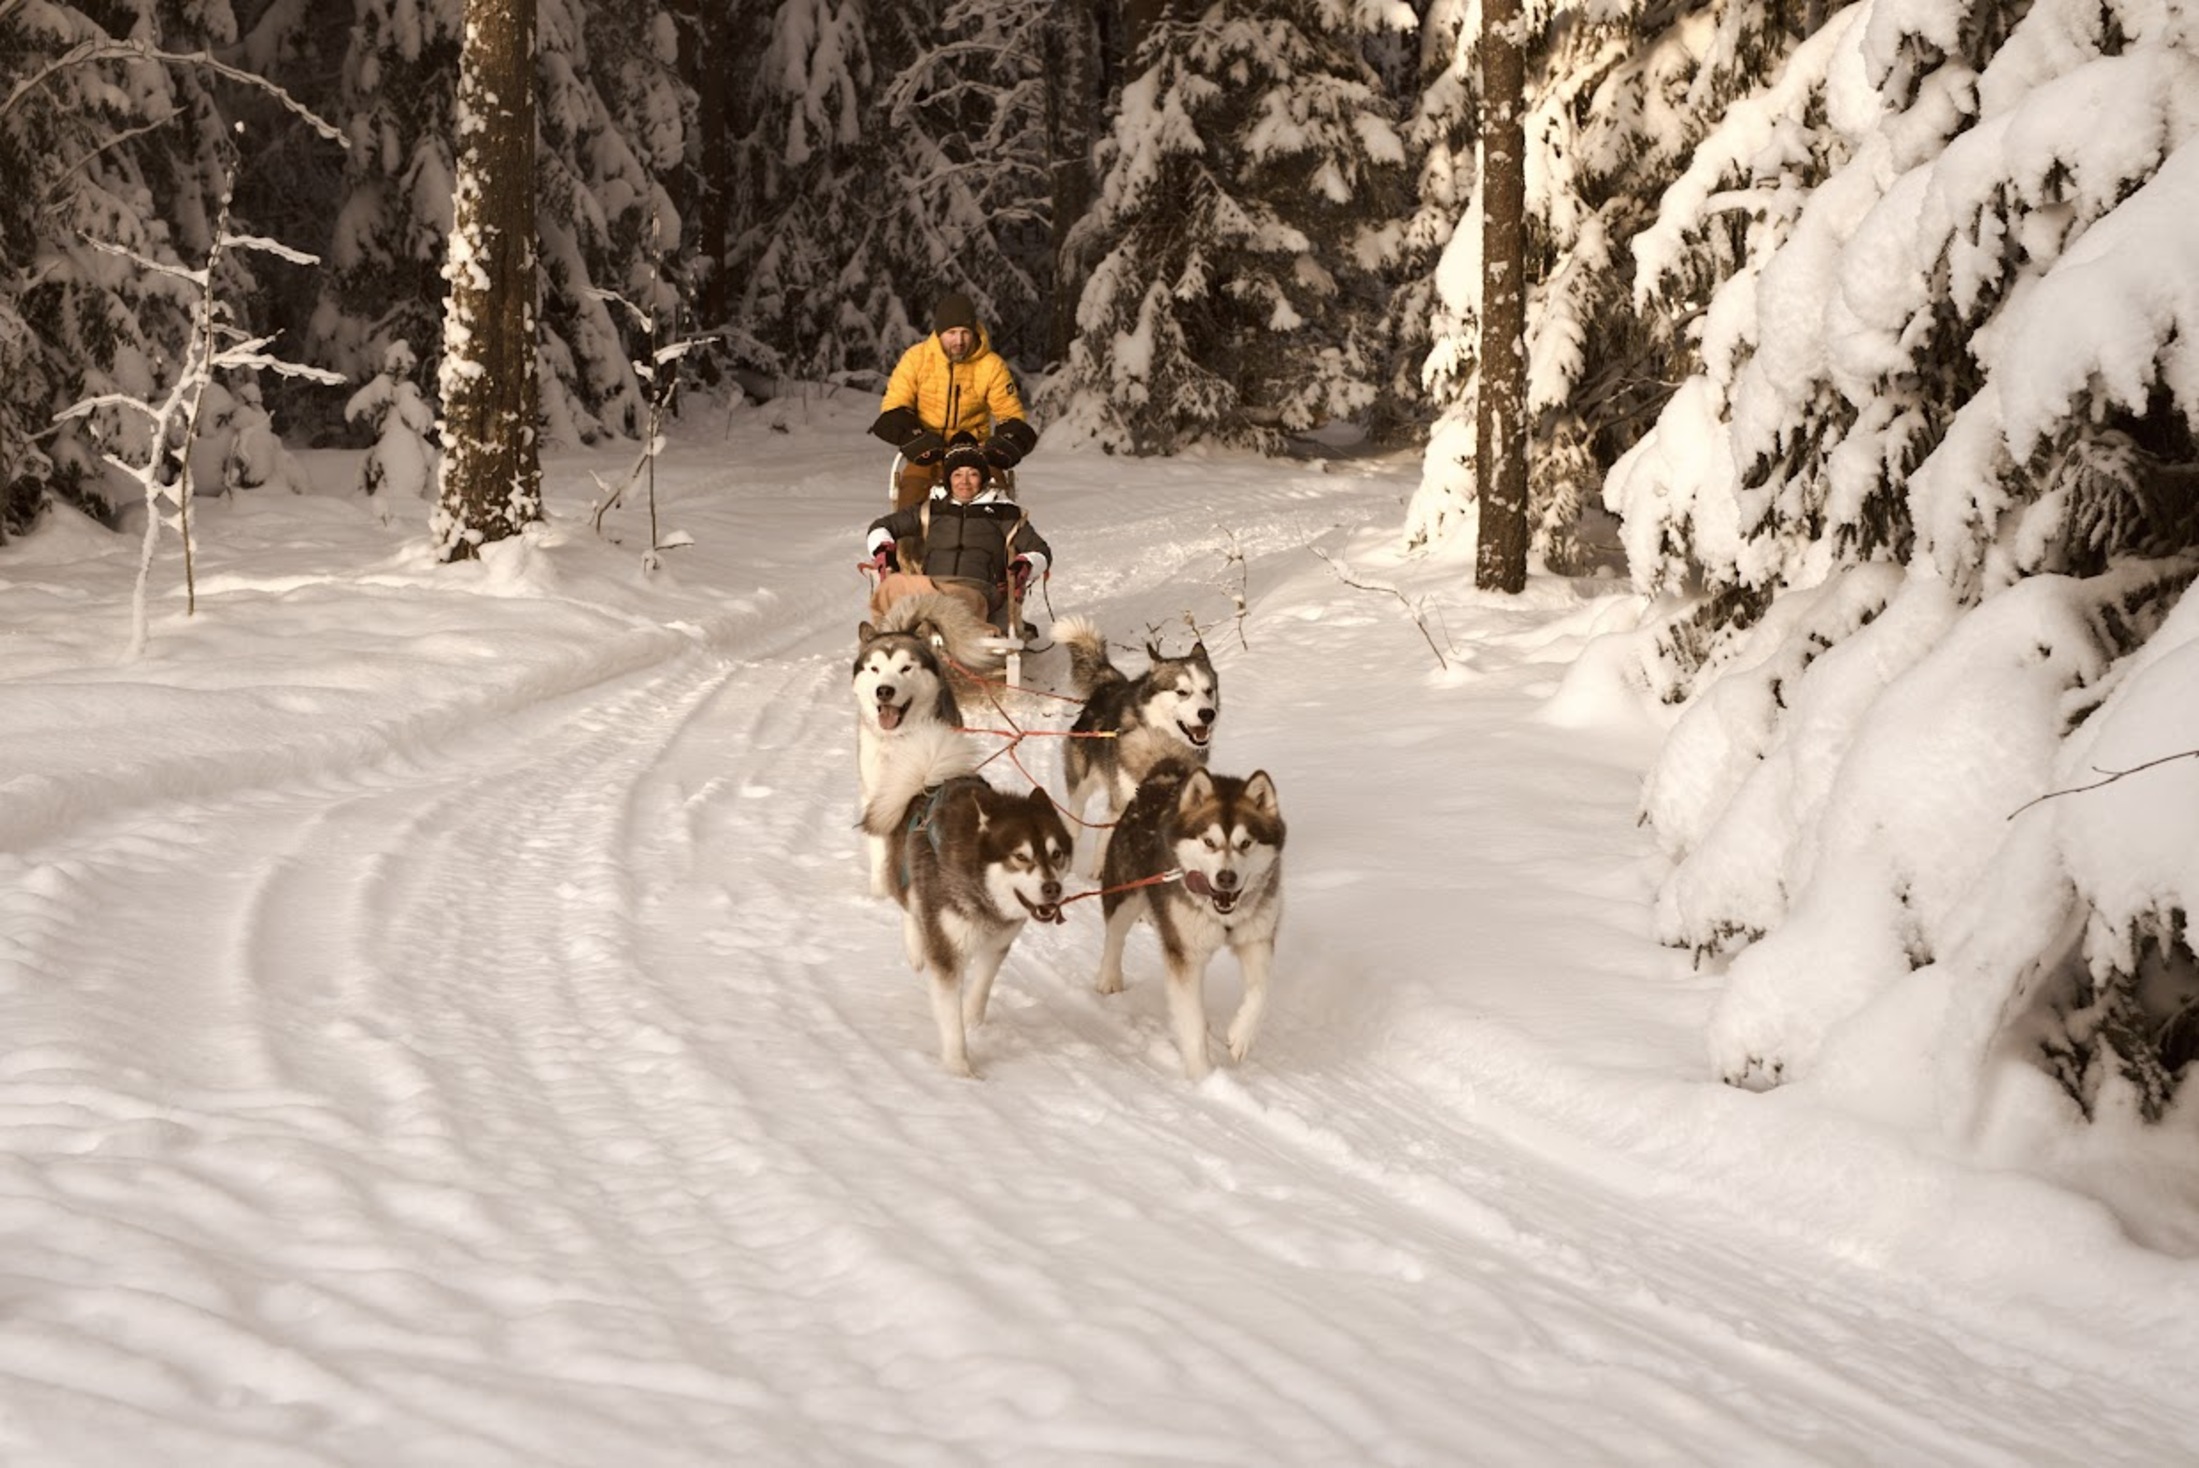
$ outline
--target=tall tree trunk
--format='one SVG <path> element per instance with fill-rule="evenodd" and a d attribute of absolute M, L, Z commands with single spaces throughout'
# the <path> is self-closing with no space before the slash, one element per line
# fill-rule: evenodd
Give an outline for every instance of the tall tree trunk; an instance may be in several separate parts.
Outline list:
<path fill-rule="evenodd" d="M 1065 361 L 1077 331 L 1076 310 L 1088 268 L 1083 251 L 1072 247 L 1073 234 L 1092 206 L 1096 191 L 1092 171 L 1092 152 L 1101 124 L 1105 85 L 1094 0 L 1056 0 L 1044 24 L 1048 146 L 1051 171 L 1051 255 L 1053 270 L 1046 359 L 1052 364 Z"/>
<path fill-rule="evenodd" d="M 1525 200 L 1523 111 L 1525 83 L 1520 0 L 1483 0 L 1481 41 L 1482 131 L 1483 278 L 1478 361 L 1476 489 L 1479 508 L 1477 587 L 1514 594 L 1524 589 L 1529 542 L 1525 355 Z"/>
<path fill-rule="evenodd" d="M 445 561 L 475 558 L 481 545 L 511 536 L 540 516 L 534 147 L 535 0 L 466 0 L 466 33 L 461 59 L 457 118 L 461 141 L 445 277 L 449 284 L 439 381 L 443 400 L 445 449 L 436 526 Z"/>

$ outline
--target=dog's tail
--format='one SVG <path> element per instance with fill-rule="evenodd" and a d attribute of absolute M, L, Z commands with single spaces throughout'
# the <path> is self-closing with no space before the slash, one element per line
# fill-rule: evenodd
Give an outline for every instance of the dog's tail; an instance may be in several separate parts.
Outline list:
<path fill-rule="evenodd" d="M 1070 680 L 1073 691 L 1079 696 L 1087 698 L 1100 687 L 1108 683 L 1126 681 L 1124 676 L 1112 663 L 1108 656 L 1105 638 L 1095 623 L 1080 614 L 1056 619 L 1052 629 L 1055 640 L 1068 648 L 1070 660 Z"/>
<path fill-rule="evenodd" d="M 888 746 L 883 767 L 861 818 L 864 831 L 875 836 L 889 836 L 905 819 L 908 807 L 926 791 L 956 777 L 976 772 L 978 765 L 975 748 L 969 738 L 953 728 L 927 725 L 912 730 Z"/>
<path fill-rule="evenodd" d="M 928 640 L 936 638 L 950 659 L 976 674 L 988 676 L 1001 672 L 1006 656 L 998 644 L 999 633 L 960 598 L 935 591 L 925 591 L 898 598 L 878 620 L 879 631 L 908 632 Z"/>

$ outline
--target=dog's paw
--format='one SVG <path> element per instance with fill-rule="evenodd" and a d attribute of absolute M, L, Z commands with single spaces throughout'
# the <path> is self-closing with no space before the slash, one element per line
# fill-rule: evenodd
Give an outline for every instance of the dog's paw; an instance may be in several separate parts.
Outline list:
<path fill-rule="evenodd" d="M 1124 987 L 1122 977 L 1119 973 L 1102 973 L 1095 981 L 1095 991 L 1102 995 L 1112 995 L 1121 993 Z"/>

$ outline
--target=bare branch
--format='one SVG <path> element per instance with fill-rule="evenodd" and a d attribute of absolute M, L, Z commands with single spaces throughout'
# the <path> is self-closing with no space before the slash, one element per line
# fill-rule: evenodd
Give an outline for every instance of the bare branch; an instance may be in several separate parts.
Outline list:
<path fill-rule="evenodd" d="M 1222 589 L 1231 599 L 1234 610 L 1234 621 L 1241 648 L 1249 652 L 1249 643 L 1245 630 L 1248 606 L 1248 561 L 1237 533 L 1224 527 L 1219 527 L 1228 538 L 1230 549 L 1225 565 L 1225 573 L 1228 566 L 1233 565 L 1237 568 L 1236 583 L 1233 589 L 1225 582 Z"/>
<path fill-rule="evenodd" d="M 2094 766 L 2095 772 L 2102 774 L 2104 778 L 2081 786 L 2047 792 L 2016 808 L 2006 819 L 2010 821 L 2031 807 L 2053 798 L 2092 791 L 2133 775 L 2179 760 L 2199 757 L 2199 749 L 2192 749 L 2157 758 L 2123 770 L 2109 770 Z"/>
<path fill-rule="evenodd" d="M 1341 582 L 1356 589 L 1380 593 L 1386 592 L 1404 605 L 1436 658 L 1440 669 L 1447 671 L 1449 664 L 1428 626 L 1421 608 L 1393 587 L 1370 585 L 1356 580 L 1328 553 L 1315 546 L 1313 553 L 1327 564 Z"/>

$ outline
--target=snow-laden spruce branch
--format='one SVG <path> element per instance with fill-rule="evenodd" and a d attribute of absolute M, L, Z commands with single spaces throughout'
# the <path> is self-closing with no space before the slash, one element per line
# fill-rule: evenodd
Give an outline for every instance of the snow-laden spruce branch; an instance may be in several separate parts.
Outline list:
<path fill-rule="evenodd" d="M 138 60 L 197 67 L 265 92 L 327 140 L 347 149 L 350 143 L 341 130 L 296 100 L 278 84 L 218 60 L 209 51 L 177 52 L 163 50 L 142 40 L 101 38 L 81 41 L 17 84 L 0 103 L 0 120 L 4 120 L 14 108 L 58 74 L 77 66 L 112 60 Z M 0 17 L 4 17 L 15 5 L 0 6 Z"/>

